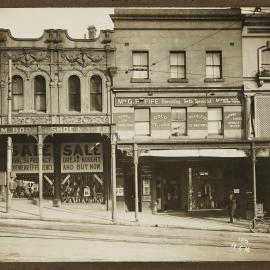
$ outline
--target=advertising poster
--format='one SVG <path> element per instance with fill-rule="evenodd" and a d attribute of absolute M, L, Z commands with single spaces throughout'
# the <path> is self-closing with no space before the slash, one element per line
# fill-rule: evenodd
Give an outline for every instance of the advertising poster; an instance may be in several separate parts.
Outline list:
<path fill-rule="evenodd" d="M 61 172 L 69 173 L 86 172 L 103 172 L 103 147 L 102 143 L 62 143 L 61 146 Z"/>
<path fill-rule="evenodd" d="M 38 148 L 37 144 L 29 143 L 15 143 L 14 145 L 13 143 L 12 165 L 12 170 L 17 173 L 38 173 Z M 54 172 L 53 148 L 53 144 L 44 144 L 43 147 L 43 172 L 46 173 L 50 173 Z"/>

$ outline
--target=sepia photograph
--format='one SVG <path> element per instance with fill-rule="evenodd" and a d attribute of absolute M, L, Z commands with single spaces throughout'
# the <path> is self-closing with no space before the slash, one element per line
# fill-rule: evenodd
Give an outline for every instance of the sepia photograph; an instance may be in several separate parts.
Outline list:
<path fill-rule="evenodd" d="M 0 261 L 0 270 L 11 269 L 96 269 L 79 263 L 106 263 L 102 269 L 159 269 L 168 269 L 176 262 L 190 264 L 188 269 L 227 269 L 269 269 L 270 253 L 270 6 L 229 5 L 189 6 L 172 5 L 134 6 L 127 1 L 112 1 L 113 5 L 77 6 L 73 0 L 69 6 L 1 6 L 0 11 Z M 136 265 L 113 265 L 120 262 L 143 263 Z"/>

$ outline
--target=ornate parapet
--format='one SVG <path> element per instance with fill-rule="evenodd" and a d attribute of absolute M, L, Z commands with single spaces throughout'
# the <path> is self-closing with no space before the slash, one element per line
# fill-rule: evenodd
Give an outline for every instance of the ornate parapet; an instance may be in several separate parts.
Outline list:
<path fill-rule="evenodd" d="M 51 116 L 45 115 L 31 115 L 27 116 L 13 115 L 12 118 L 12 124 L 17 125 L 35 125 L 50 124 L 52 123 L 52 119 Z M 6 125 L 7 123 L 7 117 L 3 116 L 2 115 L 1 123 L 2 125 Z"/>
<path fill-rule="evenodd" d="M 64 116 L 59 116 L 59 123 L 62 124 L 109 124 L 110 122 L 110 116 L 106 115 L 80 115 L 76 116 L 72 115 L 62 115 Z"/>

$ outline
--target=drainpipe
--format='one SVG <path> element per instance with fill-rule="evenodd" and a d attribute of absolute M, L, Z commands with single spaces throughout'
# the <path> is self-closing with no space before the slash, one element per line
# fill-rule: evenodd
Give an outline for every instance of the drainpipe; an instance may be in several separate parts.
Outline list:
<path fill-rule="evenodd" d="M 139 219 L 138 218 L 138 145 L 136 144 L 134 144 L 134 151 L 133 155 L 134 159 L 134 173 L 135 195 L 135 220 L 137 223 Z"/>

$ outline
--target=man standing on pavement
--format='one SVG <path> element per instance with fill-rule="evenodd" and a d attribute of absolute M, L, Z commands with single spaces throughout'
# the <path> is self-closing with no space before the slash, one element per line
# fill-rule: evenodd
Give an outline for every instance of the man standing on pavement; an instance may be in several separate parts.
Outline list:
<path fill-rule="evenodd" d="M 234 194 L 231 190 L 229 193 L 228 204 L 228 208 L 230 220 L 230 221 L 228 222 L 233 223 L 233 218 L 235 214 L 236 208 L 236 197 L 235 199 Z"/>

